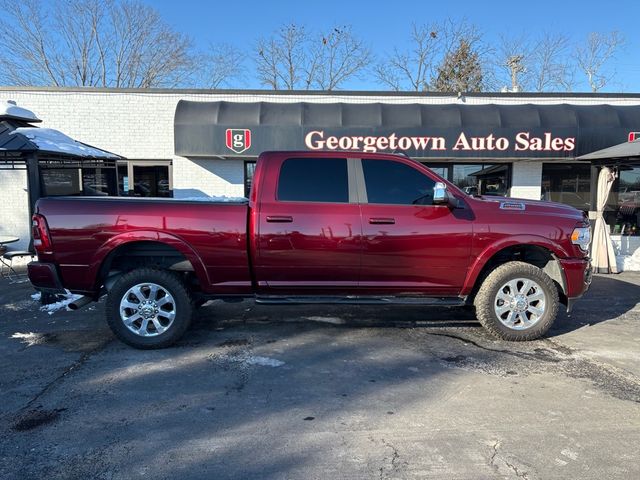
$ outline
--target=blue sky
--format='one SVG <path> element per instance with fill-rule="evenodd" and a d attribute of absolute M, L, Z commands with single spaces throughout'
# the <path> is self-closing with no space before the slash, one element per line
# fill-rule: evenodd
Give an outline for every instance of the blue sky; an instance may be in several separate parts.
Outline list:
<path fill-rule="evenodd" d="M 368 43 L 375 54 L 381 56 L 395 46 L 402 48 L 408 45 L 408 35 L 412 22 L 420 24 L 451 18 L 465 18 L 482 30 L 488 42 L 496 41 L 501 33 L 518 36 L 527 33 L 533 35 L 542 30 L 564 33 L 574 40 L 584 39 L 590 31 L 608 32 L 616 29 L 624 35 L 626 44 L 615 62 L 618 82 L 609 86 L 602 91 L 640 92 L 640 38 L 637 2 L 629 0 L 606 2 L 584 1 L 542 0 L 527 2 L 514 0 L 486 2 L 480 1 L 411 1 L 397 0 L 381 2 L 369 1 L 324 0 L 307 2 L 303 0 L 241 1 L 147 0 L 163 14 L 164 19 L 178 29 L 189 34 L 198 46 L 205 47 L 208 43 L 227 42 L 240 48 L 251 55 L 258 37 L 267 36 L 282 24 L 289 23 L 303 24 L 312 30 L 347 24 L 352 26 L 355 33 Z M 351 82 L 344 87 L 356 89 L 381 89 L 375 80 L 365 78 Z M 260 88 L 259 84 L 249 78 L 241 87 Z M 575 90 L 587 90 L 587 83 L 580 82 Z"/>

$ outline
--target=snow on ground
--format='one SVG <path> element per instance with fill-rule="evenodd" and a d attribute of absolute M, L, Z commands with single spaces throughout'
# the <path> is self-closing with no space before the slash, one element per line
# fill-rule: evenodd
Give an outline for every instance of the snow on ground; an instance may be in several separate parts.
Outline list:
<path fill-rule="evenodd" d="M 279 360 L 261 356 L 248 356 L 242 360 L 243 362 L 249 365 L 256 365 L 263 366 L 278 367 L 284 365 L 285 362 Z"/>
<path fill-rule="evenodd" d="M 44 335 L 40 333 L 28 332 L 26 333 L 16 332 L 9 338 L 18 339 L 29 347 L 40 344 L 45 343 L 46 339 Z"/>
<path fill-rule="evenodd" d="M 223 362 L 236 363 L 240 363 L 241 368 L 251 366 L 279 367 L 285 364 L 284 361 L 262 356 L 256 356 L 245 353 L 239 353 L 237 354 L 225 354 L 213 357 L 211 357 Z"/>
<path fill-rule="evenodd" d="M 68 293 L 63 295 L 63 299 L 57 302 L 50 304 L 41 306 L 39 310 L 46 312 L 50 315 L 56 312 L 64 309 L 70 311 L 68 305 L 74 301 L 82 297 L 82 295 L 72 294 Z M 33 300 L 37 300 L 34 298 L 37 294 L 32 295 Z"/>
<path fill-rule="evenodd" d="M 40 301 L 41 299 L 41 292 L 37 292 L 31 295 L 31 299 L 35 301 Z"/>
<path fill-rule="evenodd" d="M 106 158 L 113 158 L 114 154 L 86 145 L 71 138 L 59 131 L 54 129 L 33 127 L 20 127 L 11 132 L 10 135 L 15 135 L 20 134 L 24 136 L 41 150 L 51 152 L 82 156 Z"/>

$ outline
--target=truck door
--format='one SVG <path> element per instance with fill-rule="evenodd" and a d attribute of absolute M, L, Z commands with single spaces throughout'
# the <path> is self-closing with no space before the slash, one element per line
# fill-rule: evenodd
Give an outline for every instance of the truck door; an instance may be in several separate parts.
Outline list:
<path fill-rule="evenodd" d="M 364 293 L 447 295 L 457 295 L 463 284 L 470 262 L 473 215 L 469 208 L 454 209 L 444 205 L 433 205 L 433 188 L 437 177 L 432 178 L 426 168 L 409 160 L 371 159 L 361 159 L 361 166 L 358 170 L 358 178 L 364 181 L 363 202 L 361 206 L 363 229 L 363 254 L 360 284 Z"/>
<path fill-rule="evenodd" d="M 354 185 L 350 188 L 349 176 L 355 171 L 355 161 L 344 158 L 303 157 L 270 159 L 269 167 L 275 174 L 266 176 L 262 187 L 260 208 L 258 218 L 258 236 L 255 266 L 256 278 L 260 290 L 275 294 L 301 295 L 308 294 L 355 292 L 358 284 L 362 243 L 361 216 Z"/>

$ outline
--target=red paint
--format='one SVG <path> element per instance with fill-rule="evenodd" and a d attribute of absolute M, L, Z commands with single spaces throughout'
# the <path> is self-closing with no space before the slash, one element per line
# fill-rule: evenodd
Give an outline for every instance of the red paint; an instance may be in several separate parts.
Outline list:
<path fill-rule="evenodd" d="M 339 295 L 358 294 L 464 296 L 471 292 L 484 266 L 500 250 L 515 245 L 537 245 L 548 250 L 561 260 L 568 296 L 577 298 L 586 290 L 584 275 L 588 265 L 586 254 L 570 242 L 571 231 L 584 220 L 581 211 L 560 204 L 523 200 L 525 210 L 500 209 L 500 198 L 471 198 L 420 164 L 405 157 L 385 154 L 308 152 L 265 152 L 259 159 L 248 204 L 218 204 L 164 200 L 84 198 L 71 199 L 53 198 L 39 200 L 37 211 L 46 220 L 53 253 L 39 253 L 40 262 L 55 264 L 65 287 L 72 291 L 95 294 L 100 287 L 97 276 L 108 254 L 118 247 L 132 241 L 152 241 L 172 246 L 190 260 L 203 291 L 210 294 L 272 294 Z M 276 201 L 279 166 L 289 157 L 346 157 L 387 160 L 406 163 L 434 180 L 446 182 L 450 193 L 460 200 L 461 209 L 445 206 L 308 203 Z M 34 269 L 33 284 L 49 275 L 43 268 Z"/>

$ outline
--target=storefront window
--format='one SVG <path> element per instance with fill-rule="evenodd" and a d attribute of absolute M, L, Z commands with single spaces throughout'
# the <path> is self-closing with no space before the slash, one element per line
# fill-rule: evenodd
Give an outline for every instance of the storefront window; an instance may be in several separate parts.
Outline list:
<path fill-rule="evenodd" d="M 120 196 L 127 196 L 129 193 L 129 188 L 128 165 L 118 165 L 117 169 L 118 175 L 118 190 Z"/>
<path fill-rule="evenodd" d="M 169 167 L 164 165 L 144 166 L 133 164 L 133 179 L 128 179 L 129 187 L 129 195 L 139 197 L 171 197 L 172 193 L 169 182 Z"/>
<path fill-rule="evenodd" d="M 493 164 L 437 163 L 435 164 L 426 164 L 429 168 L 437 174 L 453 183 L 469 195 L 490 195 L 507 196 L 510 185 L 510 164 Z"/>
<path fill-rule="evenodd" d="M 113 168 L 106 169 L 100 168 L 82 168 L 83 190 L 83 195 L 96 196 L 116 195 L 115 177 Z"/>
<path fill-rule="evenodd" d="M 54 168 L 41 168 L 41 187 L 43 196 L 59 196 L 82 195 L 80 169 L 72 168 Z"/>
<path fill-rule="evenodd" d="M 590 210 L 590 182 L 591 176 L 590 165 L 586 164 L 554 163 L 544 163 L 542 171 L 541 198 L 543 200 L 563 203 L 585 211 Z"/>
<path fill-rule="evenodd" d="M 250 194 L 251 187 L 253 178 L 255 172 L 256 162 L 246 161 L 244 164 L 244 196 L 248 198 Z"/>
<path fill-rule="evenodd" d="M 618 179 L 613 185 L 604 213 L 605 221 L 611 228 L 612 234 L 633 235 L 640 235 L 640 167 L 623 167 L 618 168 Z"/>

